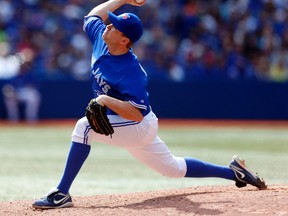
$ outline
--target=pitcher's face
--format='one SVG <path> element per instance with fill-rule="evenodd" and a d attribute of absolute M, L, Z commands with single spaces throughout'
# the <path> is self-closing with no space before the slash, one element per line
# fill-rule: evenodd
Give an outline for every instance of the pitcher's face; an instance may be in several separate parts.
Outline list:
<path fill-rule="evenodd" d="M 104 41 L 105 41 L 107 45 L 112 44 L 118 43 L 124 38 L 122 37 L 126 38 L 125 35 L 114 27 L 113 24 L 109 24 L 108 26 L 107 24 L 105 31 L 103 33 L 102 37 Z"/>

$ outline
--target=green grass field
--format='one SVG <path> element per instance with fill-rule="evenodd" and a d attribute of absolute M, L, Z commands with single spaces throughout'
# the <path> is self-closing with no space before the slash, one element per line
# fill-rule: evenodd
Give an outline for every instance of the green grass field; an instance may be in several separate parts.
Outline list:
<path fill-rule="evenodd" d="M 221 165 L 227 165 L 233 155 L 237 154 L 246 160 L 248 166 L 259 173 L 265 179 L 268 184 L 288 184 L 288 128 L 250 127 L 199 127 L 189 125 L 184 128 L 163 127 L 158 134 L 164 140 L 176 156 L 190 156 Z M 0 126 L 0 201 L 34 199 L 42 197 L 51 187 L 56 186 L 61 178 L 70 144 L 70 136 L 74 126 L 40 126 L 26 127 Z M 100 143 L 93 143 L 90 155 L 72 186 L 70 194 L 78 196 L 157 190 L 190 187 L 201 185 L 217 185 L 234 184 L 229 181 L 215 178 L 203 179 L 172 179 L 164 177 L 141 164 L 131 157 L 125 150 Z"/>

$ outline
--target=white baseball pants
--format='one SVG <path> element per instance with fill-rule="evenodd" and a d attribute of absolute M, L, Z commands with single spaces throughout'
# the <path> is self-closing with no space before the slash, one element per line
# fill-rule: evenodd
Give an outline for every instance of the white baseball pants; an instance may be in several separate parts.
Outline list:
<path fill-rule="evenodd" d="M 89 145 L 94 141 L 106 143 L 118 147 L 124 148 L 132 155 L 141 162 L 149 167 L 165 176 L 175 178 L 180 178 L 185 176 L 187 168 L 184 158 L 174 156 L 163 141 L 158 136 L 158 120 L 155 114 L 152 111 L 145 116 L 143 120 L 139 123 L 125 119 L 117 115 L 107 115 L 114 129 L 114 133 L 112 137 L 99 134 L 94 132 L 91 128 L 86 117 L 81 118 L 77 123 L 72 134 L 72 141 Z"/>

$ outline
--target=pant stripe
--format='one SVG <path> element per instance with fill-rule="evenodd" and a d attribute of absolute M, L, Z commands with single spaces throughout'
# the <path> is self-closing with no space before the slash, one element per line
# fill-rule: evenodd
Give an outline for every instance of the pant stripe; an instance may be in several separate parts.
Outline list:
<path fill-rule="evenodd" d="M 110 124 L 114 127 L 120 127 L 134 125 L 139 124 L 139 122 L 131 121 L 127 122 L 123 122 L 115 123 Z"/>
<path fill-rule="evenodd" d="M 91 128 L 91 126 L 89 125 L 87 126 L 86 127 L 86 128 L 84 132 L 84 144 L 88 144 L 88 134 Z"/>

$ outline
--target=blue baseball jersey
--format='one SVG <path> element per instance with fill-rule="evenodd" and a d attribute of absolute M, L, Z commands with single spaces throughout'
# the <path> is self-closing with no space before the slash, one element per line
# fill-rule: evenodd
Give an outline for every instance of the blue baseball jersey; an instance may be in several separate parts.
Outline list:
<path fill-rule="evenodd" d="M 104 94 L 123 101 L 127 101 L 132 105 L 140 110 L 144 117 L 150 111 L 150 106 L 148 98 L 147 85 L 147 75 L 146 73 L 140 64 L 136 56 L 131 49 L 125 54 L 116 56 L 110 54 L 107 46 L 102 37 L 104 31 L 106 26 L 100 17 L 95 16 L 85 17 L 83 29 L 87 34 L 93 45 L 93 48 L 91 62 L 91 73 L 90 77 L 92 85 L 93 92 L 96 98 L 99 95 Z M 108 109 L 108 114 L 116 114 L 112 110 Z"/>

